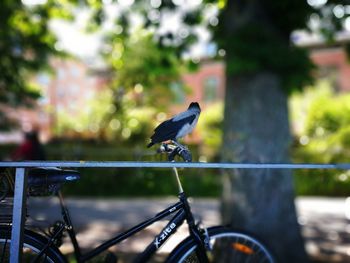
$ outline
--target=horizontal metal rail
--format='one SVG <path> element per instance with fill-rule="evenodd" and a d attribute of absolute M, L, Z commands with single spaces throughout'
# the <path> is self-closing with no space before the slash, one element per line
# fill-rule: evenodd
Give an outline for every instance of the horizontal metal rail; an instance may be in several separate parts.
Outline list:
<path fill-rule="evenodd" d="M 193 162 L 189 163 L 185 162 L 142 162 L 120 161 L 101 162 L 97 161 L 44 161 L 46 162 L 38 161 L 32 161 L 30 162 L 0 162 L 0 167 L 30 168 L 31 167 L 63 167 L 80 168 L 171 168 L 175 167 L 180 168 L 191 168 L 234 169 L 331 169 L 350 170 L 350 163 L 332 164 L 299 164 L 283 163 L 285 164 L 277 163 L 215 163 Z"/>
<path fill-rule="evenodd" d="M 22 251 L 21 246 L 22 248 L 24 217 L 24 205 L 26 201 L 26 177 L 25 168 L 38 167 L 84 168 L 175 168 L 187 168 L 220 169 L 329 169 L 350 170 L 350 163 L 334 164 L 291 164 L 287 163 L 283 164 L 279 163 L 213 163 L 193 162 L 189 163 L 181 162 L 149 162 L 113 161 L 109 162 L 87 161 L 30 161 L 26 162 L 0 162 L 0 167 L 16 168 L 16 174 L 13 209 L 12 230 L 11 239 L 12 239 L 10 251 L 10 263 L 14 263 L 21 262 Z"/>

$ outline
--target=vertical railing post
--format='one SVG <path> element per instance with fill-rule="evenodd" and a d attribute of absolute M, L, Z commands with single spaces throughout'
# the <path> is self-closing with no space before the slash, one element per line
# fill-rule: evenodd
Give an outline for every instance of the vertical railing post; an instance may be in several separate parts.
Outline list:
<path fill-rule="evenodd" d="M 14 193 L 12 223 L 11 243 L 10 250 L 10 263 L 17 263 L 21 262 L 23 241 L 23 233 L 24 225 L 26 210 L 26 189 L 27 177 L 25 172 L 25 168 L 16 168 L 15 186 Z"/>

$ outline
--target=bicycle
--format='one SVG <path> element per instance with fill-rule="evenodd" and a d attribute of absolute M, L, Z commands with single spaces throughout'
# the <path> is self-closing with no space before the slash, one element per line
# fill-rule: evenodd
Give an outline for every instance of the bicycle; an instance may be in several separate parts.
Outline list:
<path fill-rule="evenodd" d="M 187 262 L 261 262 L 274 263 L 274 259 L 268 249 L 257 239 L 250 235 L 221 226 L 203 228 L 195 221 L 186 195 L 182 187 L 177 169 L 173 168 L 179 190 L 178 197 L 179 201 L 158 213 L 153 217 L 110 239 L 90 251 L 83 254 L 80 249 L 69 213 L 59 187 L 65 182 L 78 180 L 80 176 L 77 171 L 70 170 L 35 168 L 29 172 L 28 181 L 29 187 L 34 194 L 33 188 L 40 191 L 43 185 L 50 186 L 59 199 L 61 210 L 62 220 L 57 222 L 51 227 L 48 235 L 44 236 L 27 229 L 24 230 L 23 253 L 24 262 L 52 262 L 56 263 L 67 262 L 59 247 L 62 243 L 63 234 L 67 232 L 74 249 L 74 255 L 77 262 L 85 262 L 95 257 L 113 246 L 134 235 L 154 223 L 172 215 L 166 226 L 162 230 L 145 249 L 136 257 L 135 262 L 143 263 L 148 261 L 157 251 L 177 230 L 186 220 L 188 227 L 188 237 L 177 245 L 164 262 L 170 263 Z M 169 161 L 175 161 L 175 157 L 178 156 L 187 162 L 192 160 L 191 153 L 187 148 L 176 142 L 162 144 L 157 152 L 167 153 Z M 11 225 L 0 227 L 0 263 L 7 259 L 11 235 Z M 108 257 L 109 262 L 118 262 L 114 255 Z"/>

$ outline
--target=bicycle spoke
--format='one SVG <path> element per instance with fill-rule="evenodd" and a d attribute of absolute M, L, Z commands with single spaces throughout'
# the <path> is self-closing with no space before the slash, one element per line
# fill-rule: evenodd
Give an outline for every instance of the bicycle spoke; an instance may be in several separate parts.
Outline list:
<path fill-rule="evenodd" d="M 232 262 L 237 263 L 256 263 L 263 262 L 272 263 L 274 262 L 270 254 L 260 242 L 248 235 L 237 232 L 231 231 L 224 227 L 210 228 L 209 234 L 211 242 L 213 245 L 212 255 L 215 259 L 211 262 L 220 263 Z M 196 243 L 190 243 L 187 241 L 177 247 L 169 257 L 167 262 L 173 263 L 186 262 L 186 263 L 193 262 L 199 262 L 197 261 L 192 261 L 193 252 L 196 247 Z"/>

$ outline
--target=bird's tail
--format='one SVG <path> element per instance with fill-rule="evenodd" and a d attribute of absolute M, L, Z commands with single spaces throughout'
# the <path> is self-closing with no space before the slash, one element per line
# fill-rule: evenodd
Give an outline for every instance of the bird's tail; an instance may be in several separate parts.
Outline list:
<path fill-rule="evenodd" d="M 147 148 L 149 148 L 153 146 L 154 144 L 155 143 L 151 142 L 147 145 Z"/>

